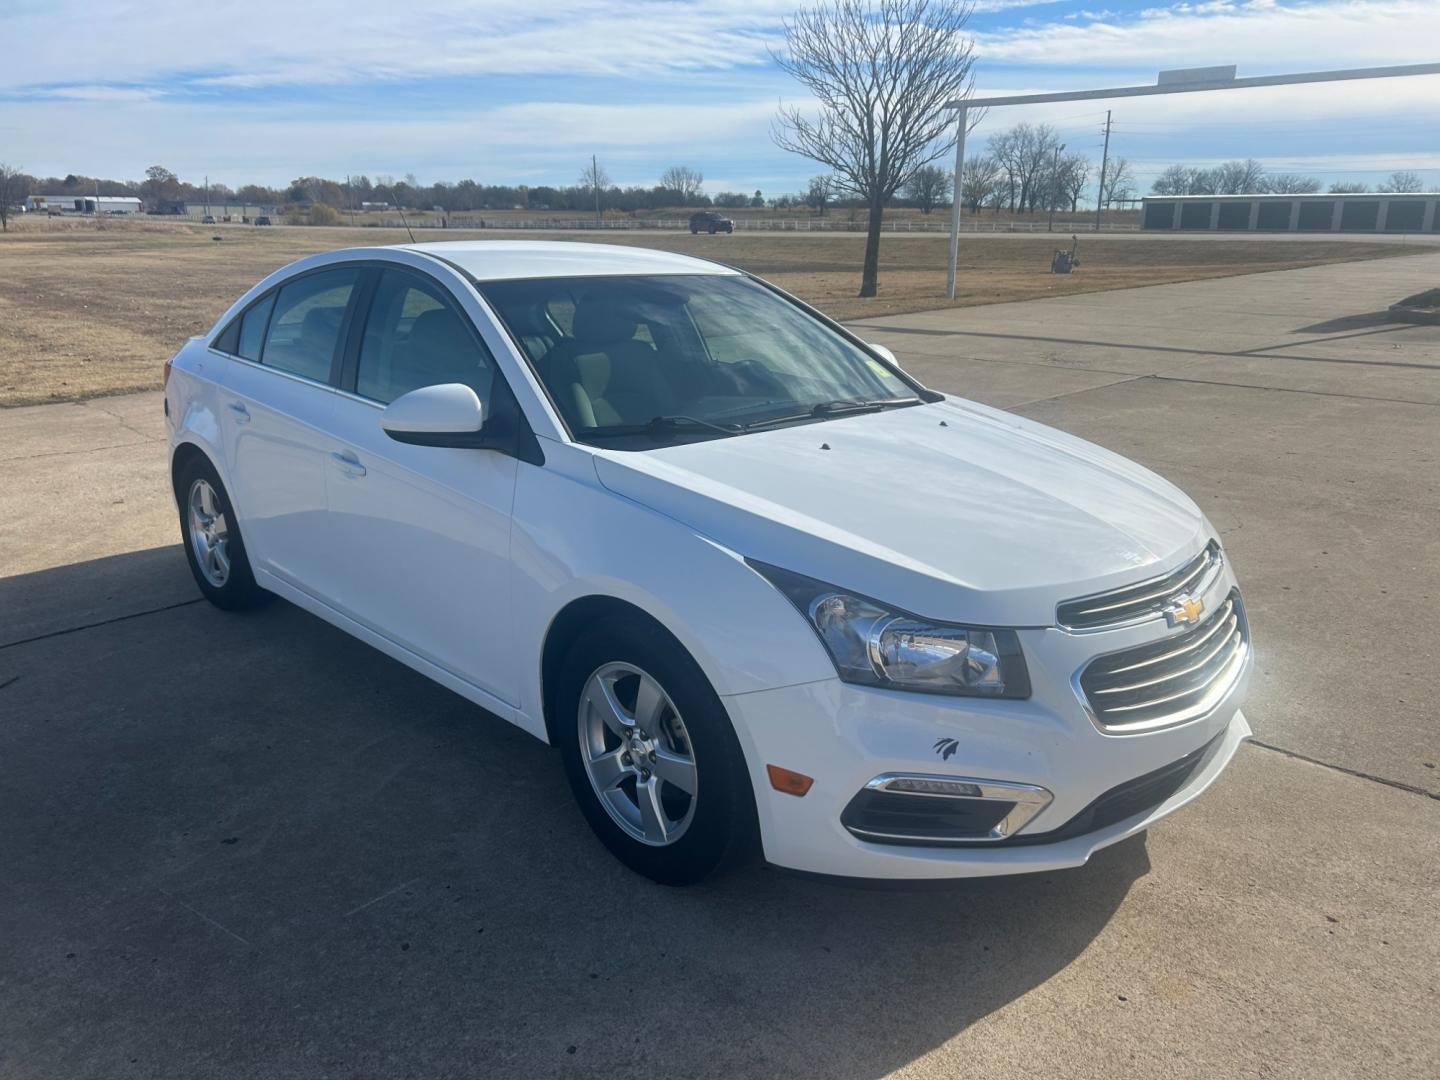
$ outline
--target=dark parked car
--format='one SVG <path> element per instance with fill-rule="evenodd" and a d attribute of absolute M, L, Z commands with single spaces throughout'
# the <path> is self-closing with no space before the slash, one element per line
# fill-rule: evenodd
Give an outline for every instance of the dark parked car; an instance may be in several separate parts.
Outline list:
<path fill-rule="evenodd" d="M 215 216 L 207 214 L 202 219 L 202 224 L 212 225 L 216 223 Z"/>
<path fill-rule="evenodd" d="M 257 226 L 270 226 L 272 223 L 270 217 L 266 216 L 257 216 L 254 223 Z"/>
<path fill-rule="evenodd" d="M 734 221 L 714 211 L 702 211 L 694 214 L 690 217 L 689 224 L 692 235 L 705 231 L 711 234 L 723 231 L 728 234 L 732 234 L 734 230 Z"/>

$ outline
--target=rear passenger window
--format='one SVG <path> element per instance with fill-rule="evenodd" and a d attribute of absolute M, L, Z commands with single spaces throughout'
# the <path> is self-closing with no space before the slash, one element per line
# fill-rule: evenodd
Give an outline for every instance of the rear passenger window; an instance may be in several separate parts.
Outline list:
<path fill-rule="evenodd" d="M 275 300 L 261 359 L 264 365 L 320 382 L 328 382 L 340 340 L 340 327 L 359 273 L 355 268 L 340 268 L 303 276 L 282 286 Z M 247 312 L 247 324 L 242 324 L 241 345 L 244 356 L 249 316 Z"/>
<path fill-rule="evenodd" d="M 251 306 L 241 318 L 240 323 L 237 355 L 255 362 L 260 361 L 263 341 L 270 314 L 275 302 L 275 293 L 272 292 Z"/>
<path fill-rule="evenodd" d="M 385 404 L 414 389 L 442 383 L 461 383 L 474 389 L 490 415 L 494 367 L 490 357 L 476 339 L 463 315 L 444 300 L 440 287 L 411 274 L 385 270 L 371 304 L 360 351 L 356 381 L 356 394 Z"/>

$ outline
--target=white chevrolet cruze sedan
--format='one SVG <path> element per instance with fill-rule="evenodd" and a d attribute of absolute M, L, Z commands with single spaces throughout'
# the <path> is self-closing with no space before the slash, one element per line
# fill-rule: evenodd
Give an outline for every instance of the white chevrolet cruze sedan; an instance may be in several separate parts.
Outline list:
<path fill-rule="evenodd" d="M 220 608 L 241 608 L 277 593 L 558 748 L 580 808 L 603 843 L 628 866 L 662 883 L 689 884 L 756 852 L 775 865 L 828 875 L 915 880 L 1073 867 L 1197 797 L 1226 766 L 1250 731 L 1239 707 L 1253 654 L 1236 579 L 1211 526 L 1189 497 L 1142 467 L 1061 432 L 921 386 L 888 353 L 764 282 L 729 267 L 669 253 L 591 244 L 474 242 L 347 250 L 306 258 L 262 280 L 167 365 L 166 398 L 173 480 L 187 556 L 201 591 Z"/>

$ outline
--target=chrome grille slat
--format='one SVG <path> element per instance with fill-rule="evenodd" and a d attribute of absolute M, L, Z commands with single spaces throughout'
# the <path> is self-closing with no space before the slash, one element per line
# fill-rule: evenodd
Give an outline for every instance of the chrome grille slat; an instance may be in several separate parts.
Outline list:
<path fill-rule="evenodd" d="M 1152 700 L 1129 705 L 1106 708 L 1108 712 L 1113 713 L 1131 712 L 1140 709 L 1169 704 L 1208 690 L 1208 683 Z M 1234 658 L 1233 652 L 1226 657 L 1227 663 L 1232 662 Z"/>
<path fill-rule="evenodd" d="M 1200 625 L 1169 637 L 1096 658 L 1079 674 L 1077 685 L 1099 726 L 1119 731 L 1138 730 L 1182 721 L 1214 707 L 1237 680 L 1248 654 L 1248 628 L 1237 592 L 1233 593 Z"/>
<path fill-rule="evenodd" d="M 1187 667 L 1149 680 L 1117 687 L 1108 687 L 1096 690 L 1095 693 L 1108 694 L 1125 693 L 1170 682 L 1203 668 L 1219 653 L 1228 646 L 1233 650 L 1233 633 L 1221 641 L 1203 658 Z"/>
<path fill-rule="evenodd" d="M 1119 588 L 1063 602 L 1057 607 L 1057 623 L 1064 628 L 1074 630 L 1095 629 L 1123 624 L 1158 616 L 1167 604 L 1178 595 L 1190 590 L 1201 591 L 1218 571 L 1222 558 L 1218 543 L 1212 540 L 1198 556 L 1172 572 Z"/>
<path fill-rule="evenodd" d="M 1196 642 L 1145 660 L 1119 667 L 1106 668 L 1106 674 L 1117 675 L 1151 666 L 1193 651 L 1224 627 L 1234 628 L 1237 620 L 1228 605 L 1222 611 L 1223 623 L 1217 620 L 1215 626 Z"/>
<path fill-rule="evenodd" d="M 1143 604 L 1154 600 L 1167 599 L 1176 593 L 1185 591 L 1188 585 L 1201 575 L 1207 567 L 1206 562 L 1198 562 L 1189 574 L 1179 581 L 1173 582 L 1168 581 L 1158 590 L 1103 606 L 1078 609 L 1075 614 L 1081 617 L 1117 610 L 1125 607 Z"/>

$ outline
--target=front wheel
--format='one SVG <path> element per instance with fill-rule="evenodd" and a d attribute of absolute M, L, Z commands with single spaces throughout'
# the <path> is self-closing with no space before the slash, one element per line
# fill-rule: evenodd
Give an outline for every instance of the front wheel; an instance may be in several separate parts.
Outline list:
<path fill-rule="evenodd" d="M 589 824 L 608 849 L 631 869 L 664 885 L 690 885 L 744 859 L 753 850 L 756 831 L 754 800 L 742 752 L 722 703 L 690 655 L 662 629 L 629 619 L 608 619 L 586 630 L 565 657 L 555 701 L 558 740 L 572 790 Z"/>

